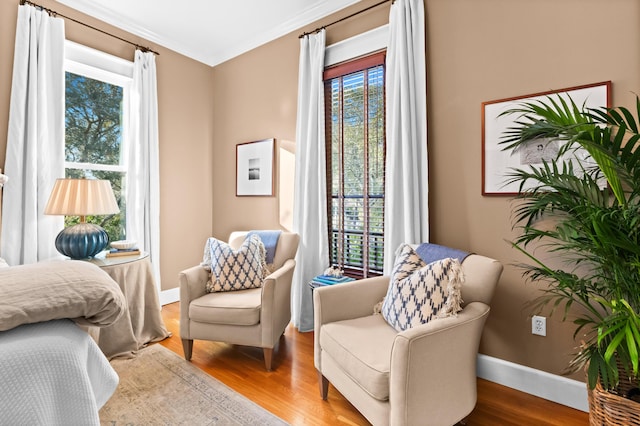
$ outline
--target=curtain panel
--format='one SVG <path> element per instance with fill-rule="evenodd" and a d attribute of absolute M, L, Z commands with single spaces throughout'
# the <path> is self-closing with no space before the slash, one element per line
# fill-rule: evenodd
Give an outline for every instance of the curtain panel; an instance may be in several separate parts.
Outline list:
<path fill-rule="evenodd" d="M 136 50 L 134 62 L 133 81 L 131 93 L 131 108 L 129 160 L 130 164 L 127 176 L 127 211 L 126 232 L 127 238 L 137 240 L 140 249 L 149 252 L 158 291 L 161 289 L 160 272 L 160 250 L 159 153 L 157 85 L 155 54 Z"/>
<path fill-rule="evenodd" d="M 326 204 L 326 183 L 324 101 L 324 87 L 322 78 L 324 67 L 325 41 L 325 29 L 320 32 L 301 38 L 300 47 L 298 97 L 294 191 L 293 230 L 300 235 L 300 242 L 296 257 L 296 267 L 294 273 L 292 296 L 292 314 L 294 326 L 303 332 L 313 330 L 313 306 L 311 289 L 308 284 L 314 276 L 322 273 L 329 265 L 329 252 Z"/>
<path fill-rule="evenodd" d="M 424 12 L 423 0 L 396 0 L 390 11 L 389 38 L 386 69 L 386 128 L 387 136 L 385 198 L 385 225 L 384 274 L 389 275 L 392 269 L 396 250 L 401 243 L 420 243 L 429 241 L 427 136 L 425 35 Z"/>
<path fill-rule="evenodd" d="M 64 113 L 65 103 L 64 54 L 64 20 L 51 17 L 45 12 L 29 5 L 19 5 L 18 11 L 5 167 L 5 172 L 12 180 L 4 187 L 2 217 L 1 256 L 11 265 L 33 263 L 59 256 L 55 246 L 56 235 L 63 227 L 63 218 L 59 216 L 44 216 L 44 210 L 56 179 L 64 177 Z"/>

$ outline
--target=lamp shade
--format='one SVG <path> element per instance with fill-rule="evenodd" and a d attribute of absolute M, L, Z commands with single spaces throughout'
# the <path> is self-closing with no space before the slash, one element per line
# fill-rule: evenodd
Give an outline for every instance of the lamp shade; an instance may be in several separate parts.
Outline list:
<path fill-rule="evenodd" d="M 67 215 L 76 216 L 99 215 L 114 214 L 119 213 L 119 208 L 109 181 L 107 180 L 85 179 L 57 179 L 46 207 L 44 213 L 48 215 Z"/>
<path fill-rule="evenodd" d="M 55 246 L 59 252 L 73 259 L 90 258 L 101 252 L 108 244 L 108 236 L 103 228 L 95 224 L 85 223 L 85 216 L 92 215 L 102 215 L 119 213 L 119 208 L 109 181 L 105 180 L 85 179 L 58 179 L 55 184 L 45 210 L 45 214 L 52 215 L 59 215 L 80 216 L 80 223 L 64 228 L 58 235 L 55 242 Z"/>

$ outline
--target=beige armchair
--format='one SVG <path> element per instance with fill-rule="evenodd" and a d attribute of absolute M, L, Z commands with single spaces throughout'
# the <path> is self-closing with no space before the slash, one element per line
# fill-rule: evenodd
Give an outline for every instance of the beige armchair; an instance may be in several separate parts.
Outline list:
<path fill-rule="evenodd" d="M 266 370 L 271 371 L 273 350 L 291 319 L 290 301 L 291 297 L 291 285 L 299 239 L 298 233 L 282 232 L 277 243 L 273 264 L 273 272 L 265 279 L 262 288 L 224 292 L 207 293 L 205 287 L 210 273 L 199 265 L 182 271 L 179 275 L 180 297 L 180 332 L 186 361 L 191 359 L 194 339 L 217 341 L 263 348 Z M 236 250 L 245 239 L 247 232 L 233 232 L 229 239 L 229 245 Z"/>
<path fill-rule="evenodd" d="M 400 332 L 389 325 L 381 315 L 373 315 L 373 306 L 384 298 L 389 284 L 389 277 L 377 277 L 314 289 L 314 362 L 318 373 L 321 397 L 326 400 L 329 382 L 374 425 L 452 425 L 462 420 L 471 413 L 476 403 L 477 394 L 476 373 L 476 358 L 483 326 L 489 313 L 489 304 L 503 268 L 499 262 L 479 255 L 470 255 L 461 263 L 466 280 L 462 286 L 463 310 L 455 317 L 443 318 Z"/>

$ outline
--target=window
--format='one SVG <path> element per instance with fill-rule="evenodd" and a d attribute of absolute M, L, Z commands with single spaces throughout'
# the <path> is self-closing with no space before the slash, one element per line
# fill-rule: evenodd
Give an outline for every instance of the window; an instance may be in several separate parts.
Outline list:
<path fill-rule="evenodd" d="M 385 133 L 385 85 L 384 52 L 325 69 L 325 113 L 327 160 L 327 182 L 330 254 L 330 262 L 343 268 L 346 274 L 355 277 L 367 277 L 383 274 L 384 237 Z"/>
<path fill-rule="evenodd" d="M 129 90 L 131 85 L 132 63 L 73 43 L 66 44 L 65 77 L 65 174 L 66 178 L 93 178 L 110 180 L 121 214 L 106 216 L 87 216 L 87 222 L 99 224 L 106 230 L 111 241 L 125 239 L 126 212 L 125 197 L 126 185 L 128 140 L 127 135 Z M 78 217 L 69 216 L 65 218 L 65 227 L 80 221 Z"/>

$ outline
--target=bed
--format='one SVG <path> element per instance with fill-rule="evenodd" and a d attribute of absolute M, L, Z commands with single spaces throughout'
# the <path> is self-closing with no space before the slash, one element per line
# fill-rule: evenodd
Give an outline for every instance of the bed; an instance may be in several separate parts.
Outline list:
<path fill-rule="evenodd" d="M 0 424 L 59 425 L 79 424 L 86 425 L 99 425 L 98 411 L 115 391 L 118 383 L 118 376 L 96 343 L 79 325 L 109 326 L 124 313 L 126 303 L 119 286 L 100 268 L 87 262 L 75 261 L 53 261 L 0 269 L 0 368 Z"/>

